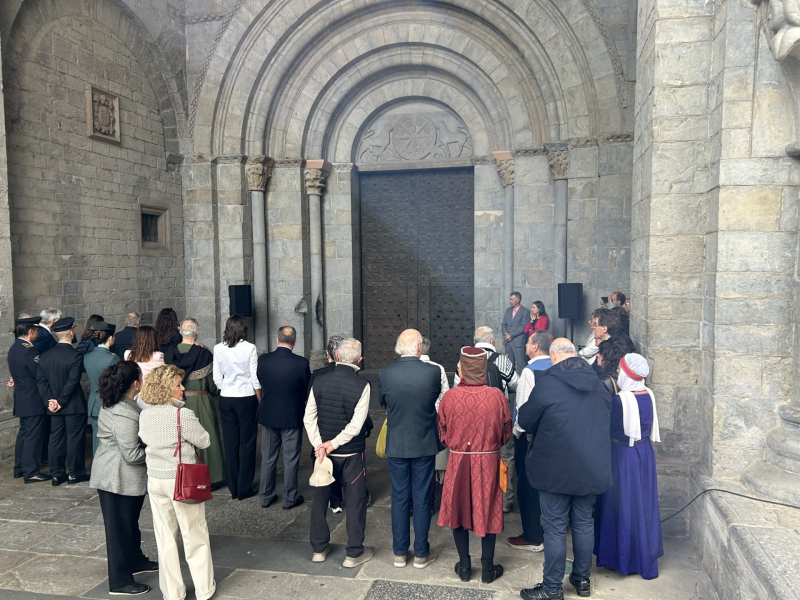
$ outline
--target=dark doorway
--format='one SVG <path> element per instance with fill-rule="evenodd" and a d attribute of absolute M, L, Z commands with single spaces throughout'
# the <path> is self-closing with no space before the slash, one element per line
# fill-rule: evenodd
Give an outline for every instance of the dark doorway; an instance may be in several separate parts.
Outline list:
<path fill-rule="evenodd" d="M 360 174 L 362 295 L 365 368 L 374 370 L 395 360 L 394 346 L 399 333 L 406 328 L 415 328 L 431 340 L 431 360 L 440 363 L 449 371 L 455 370 L 461 347 L 472 343 L 474 315 L 474 229 L 473 168 Z"/>

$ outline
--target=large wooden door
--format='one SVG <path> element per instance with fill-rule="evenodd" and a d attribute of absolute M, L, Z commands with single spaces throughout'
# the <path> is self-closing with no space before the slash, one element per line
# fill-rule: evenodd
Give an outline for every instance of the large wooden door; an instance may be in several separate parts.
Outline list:
<path fill-rule="evenodd" d="M 416 329 L 431 340 L 431 359 L 451 371 L 456 368 L 460 347 L 472 343 L 474 312 L 474 228 L 473 169 L 458 169 L 360 174 L 362 294 L 365 368 L 376 369 L 395 360 L 394 346 L 399 333 L 406 328 Z"/>

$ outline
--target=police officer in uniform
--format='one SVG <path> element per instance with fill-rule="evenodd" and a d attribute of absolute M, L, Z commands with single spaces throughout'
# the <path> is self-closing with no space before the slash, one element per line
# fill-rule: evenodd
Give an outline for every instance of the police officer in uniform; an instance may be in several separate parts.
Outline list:
<path fill-rule="evenodd" d="M 41 317 L 26 317 L 17 319 L 15 333 L 17 338 L 8 353 L 7 358 L 10 372 L 13 380 L 14 400 L 14 416 L 19 417 L 20 423 L 15 449 L 14 478 L 24 478 L 24 484 L 48 481 L 51 477 L 40 472 L 42 442 L 46 417 L 46 411 L 44 403 L 37 387 L 37 373 L 39 354 L 32 343 L 38 336 L 38 327 Z"/>
<path fill-rule="evenodd" d="M 83 360 L 83 355 L 71 345 L 74 337 L 74 317 L 65 317 L 56 322 L 51 329 L 58 343 L 40 356 L 37 378 L 39 391 L 50 416 L 51 430 L 49 449 L 49 461 L 53 487 L 66 482 L 71 485 L 90 480 L 85 467 L 85 433 L 87 418 L 87 403 L 80 382 Z M 65 467 L 69 466 L 69 477 Z"/>

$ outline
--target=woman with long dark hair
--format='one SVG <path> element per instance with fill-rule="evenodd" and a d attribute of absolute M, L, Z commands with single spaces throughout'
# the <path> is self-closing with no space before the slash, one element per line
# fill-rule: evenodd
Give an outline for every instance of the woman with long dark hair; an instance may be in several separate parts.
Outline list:
<path fill-rule="evenodd" d="M 237 314 L 227 320 L 222 342 L 214 347 L 213 379 L 220 392 L 219 406 L 222 424 L 228 487 L 233 499 L 243 500 L 256 494 L 251 487 L 254 479 L 257 430 L 256 414 L 262 391 L 257 376 L 257 351 L 255 345 L 247 341 L 248 329 L 245 319 Z"/>
<path fill-rule="evenodd" d="M 125 360 L 130 360 L 137 363 L 142 371 L 142 379 L 144 380 L 151 371 L 157 367 L 165 364 L 164 355 L 160 350 L 156 333 L 153 327 L 141 325 L 134 336 L 131 348 L 125 351 L 124 356 Z M 141 409 L 146 407 L 140 405 Z"/>
<path fill-rule="evenodd" d="M 533 301 L 530 314 L 530 321 L 525 328 L 525 332 L 528 336 L 532 335 L 535 331 L 546 331 L 549 327 L 550 322 L 544 306 L 543 302 L 539 301 Z"/>
<path fill-rule="evenodd" d="M 141 550 L 141 534 L 138 523 L 147 487 L 147 476 L 145 462 L 145 450 L 139 439 L 139 409 L 134 400 L 142 386 L 141 371 L 136 363 L 128 360 L 110 365 L 99 377 L 98 394 L 102 400 L 98 421 L 98 434 L 99 444 L 92 466 L 90 486 L 97 489 L 105 528 L 110 592 L 115 595 L 135 595 L 148 593 L 150 586 L 134 581 L 134 574 L 156 571 L 159 564 L 148 559 Z"/>
<path fill-rule="evenodd" d="M 96 341 L 93 338 L 93 331 L 92 327 L 95 323 L 103 321 L 104 317 L 96 314 L 92 314 L 88 318 L 83 332 L 80 338 L 80 340 L 76 348 L 85 355 L 92 352 L 97 345 Z"/>
<path fill-rule="evenodd" d="M 179 344 L 182 340 L 179 330 L 179 322 L 176 312 L 171 308 L 164 308 L 159 313 L 154 326 L 160 351 L 166 355 L 168 349 L 172 346 Z"/>
<path fill-rule="evenodd" d="M 598 375 L 606 388 L 613 397 L 619 392 L 617 382 L 620 361 L 628 352 L 628 346 L 627 341 L 617 336 L 614 336 L 603 341 L 598 344 L 597 365 L 598 363 Z"/>

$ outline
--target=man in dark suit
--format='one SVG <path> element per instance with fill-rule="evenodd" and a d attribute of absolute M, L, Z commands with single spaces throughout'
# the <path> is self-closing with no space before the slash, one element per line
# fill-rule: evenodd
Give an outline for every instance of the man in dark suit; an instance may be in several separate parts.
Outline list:
<path fill-rule="evenodd" d="M 284 476 L 283 509 L 291 509 L 304 503 L 304 497 L 297 494 L 299 461 L 301 452 L 303 419 L 311 375 L 309 361 L 293 353 L 296 342 L 296 331 L 291 325 L 279 328 L 276 351 L 261 355 L 258 360 L 257 375 L 263 391 L 257 414 L 258 423 L 262 426 L 262 461 L 259 494 L 262 507 L 267 508 L 277 500 L 276 487 L 276 469 L 279 453 L 283 447 Z"/>
<path fill-rule="evenodd" d="M 392 501 L 391 512 L 394 558 L 394 567 L 405 567 L 410 544 L 409 497 L 413 497 L 414 511 L 414 567 L 423 568 L 437 559 L 437 554 L 427 543 L 432 511 L 427 510 L 436 454 L 443 449 L 438 437 L 436 418 L 436 403 L 441 391 L 441 372 L 439 367 L 419 360 L 422 350 L 422 336 L 418 331 L 410 329 L 400 333 L 394 350 L 400 357 L 396 362 L 381 368 L 379 372 L 379 401 L 387 410 L 387 428 L 386 451 L 392 484 L 391 493 Z"/>
<path fill-rule="evenodd" d="M 140 315 L 134 312 L 129 312 L 126 317 L 124 329 L 114 334 L 114 344 L 111 349 L 113 353 L 119 356 L 120 360 L 124 360 L 124 352 L 131 348 L 133 339 L 140 325 Z"/>
<path fill-rule="evenodd" d="M 40 472 L 42 443 L 46 413 L 45 407 L 37 386 L 37 374 L 39 355 L 32 342 L 39 336 L 38 327 L 41 317 L 30 317 L 26 315 L 17 318 L 15 333 L 17 338 L 8 353 L 7 359 L 13 384 L 14 416 L 19 418 L 20 424 L 15 447 L 14 478 L 23 478 L 25 483 L 35 483 L 50 480 L 51 477 Z"/>
<path fill-rule="evenodd" d="M 51 330 L 55 322 L 62 318 L 62 312 L 56 308 L 46 308 L 41 311 L 40 316 L 42 320 L 40 322 L 38 337 L 33 342 L 34 346 L 40 355 L 56 345 L 57 341 L 52 334 Z"/>
<path fill-rule="evenodd" d="M 542 583 L 520 592 L 523 600 L 563 600 L 562 582 L 566 563 L 566 531 L 568 523 L 572 531 L 573 565 L 569 580 L 580 596 L 590 596 L 590 572 L 594 540 L 594 527 L 592 515 L 593 498 L 612 486 L 610 425 L 611 395 L 584 359 L 578 356 L 574 345 L 564 337 L 552 341 L 549 352 L 553 366 L 535 376 L 535 384 L 527 402 L 518 409 L 518 426 L 533 437 L 524 462 L 529 486 L 539 491 L 541 522 L 544 533 L 544 578 Z"/>
<path fill-rule="evenodd" d="M 37 379 L 39 391 L 50 416 L 51 430 L 49 449 L 50 467 L 53 478 L 52 485 L 57 486 L 67 481 L 70 485 L 90 480 L 85 468 L 85 433 L 87 418 L 87 403 L 80 382 L 83 355 L 71 345 L 74 336 L 74 318 L 66 317 L 56 322 L 51 329 L 59 343 L 40 357 Z M 68 461 L 69 477 L 65 465 Z"/>
<path fill-rule="evenodd" d="M 520 292 L 515 291 L 510 294 L 510 305 L 505 312 L 502 324 L 502 331 L 506 353 L 511 359 L 514 364 L 515 370 L 519 375 L 528 362 L 525 352 L 527 337 L 525 333 L 525 327 L 530 321 L 530 312 L 521 306 L 522 297 Z"/>

